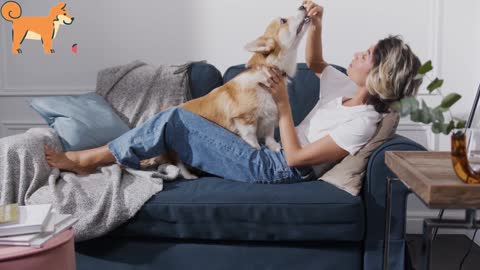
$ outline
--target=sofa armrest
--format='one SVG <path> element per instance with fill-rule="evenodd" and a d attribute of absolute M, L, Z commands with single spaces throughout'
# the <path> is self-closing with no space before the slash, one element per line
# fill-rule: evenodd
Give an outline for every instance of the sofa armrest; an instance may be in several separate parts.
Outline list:
<path fill-rule="evenodd" d="M 385 220 L 385 205 L 387 182 L 387 176 L 396 177 L 385 164 L 385 151 L 426 151 L 424 147 L 409 139 L 397 134 L 390 140 L 384 143 L 373 152 L 369 159 L 363 187 L 363 195 L 365 207 L 366 227 L 364 261 L 366 269 L 380 269 L 378 261 L 383 262 L 383 251 Z M 390 269 L 404 269 L 405 242 L 406 210 L 406 206 L 408 190 L 400 181 L 393 182 L 392 189 L 391 229 L 390 234 L 391 244 L 389 260 Z"/>

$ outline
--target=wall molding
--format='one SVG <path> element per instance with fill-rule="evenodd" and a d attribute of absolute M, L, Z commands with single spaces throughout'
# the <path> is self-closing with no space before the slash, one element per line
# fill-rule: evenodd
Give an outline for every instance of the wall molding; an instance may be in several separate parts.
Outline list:
<path fill-rule="evenodd" d="M 10 89 L 0 89 L 0 97 L 20 97 L 49 96 L 72 95 L 78 95 L 96 91 L 90 85 L 89 87 L 77 88 L 66 87 L 55 89 L 36 88 Z M 84 90 L 86 89 L 92 89 L 90 90 Z"/>
<path fill-rule="evenodd" d="M 397 128 L 397 133 L 400 132 L 416 132 L 425 133 L 425 135 L 427 143 L 426 148 L 432 151 L 436 151 L 441 148 L 440 147 L 440 138 L 438 134 L 434 134 L 431 130 L 431 126 L 426 124 L 416 123 L 409 121 L 405 121 L 407 122 L 400 122 Z"/>
<path fill-rule="evenodd" d="M 9 134 L 16 133 L 21 133 L 26 131 L 31 128 L 49 127 L 47 126 L 49 125 L 43 122 L 23 121 L 14 121 L 10 120 L 8 121 L 1 121 L 0 124 L 0 138 L 8 136 Z"/>

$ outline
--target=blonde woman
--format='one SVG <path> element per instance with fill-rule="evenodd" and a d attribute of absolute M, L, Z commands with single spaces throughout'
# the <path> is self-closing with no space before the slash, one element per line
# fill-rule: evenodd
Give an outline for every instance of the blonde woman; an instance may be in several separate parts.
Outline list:
<path fill-rule="evenodd" d="M 364 51 L 355 53 L 345 75 L 328 64 L 323 57 L 321 32 L 322 28 L 323 8 L 312 1 L 305 1 L 304 5 L 312 22 L 308 34 L 306 53 L 306 63 L 321 79 L 320 100 L 299 126 L 294 127 L 287 89 L 281 78 L 281 72 L 272 69 L 271 87 L 262 86 L 272 94 L 279 110 L 279 125 L 282 148 L 281 152 L 274 152 L 264 147 L 260 150 L 252 148 L 239 137 L 217 125 L 188 111 L 175 107 L 159 113 L 138 127 L 133 129 L 106 145 L 92 149 L 73 152 L 56 152 L 45 145 L 46 159 L 50 166 L 82 174 L 91 173 L 99 166 L 116 162 L 132 168 L 139 168 L 140 161 L 171 151 L 175 151 L 183 162 L 208 173 L 228 179 L 246 182 L 280 183 L 310 180 L 315 178 L 323 164 L 339 161 L 348 155 L 354 155 L 372 136 L 383 113 L 387 112 L 391 103 L 404 97 L 415 96 L 422 81 L 415 79 L 420 63 L 418 58 L 399 37 L 388 37 L 372 45 Z"/>

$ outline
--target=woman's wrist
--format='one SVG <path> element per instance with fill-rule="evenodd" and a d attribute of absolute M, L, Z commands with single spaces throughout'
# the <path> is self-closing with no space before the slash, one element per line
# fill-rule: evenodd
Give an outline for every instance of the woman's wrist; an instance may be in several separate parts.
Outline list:
<path fill-rule="evenodd" d="M 291 107 L 289 102 L 285 102 L 287 103 L 281 103 L 277 104 L 278 111 L 279 117 L 280 118 L 291 113 Z"/>
<path fill-rule="evenodd" d="M 318 19 L 313 19 L 312 22 L 310 29 L 310 31 L 313 31 L 314 32 L 322 29 L 322 18 L 316 18 Z"/>

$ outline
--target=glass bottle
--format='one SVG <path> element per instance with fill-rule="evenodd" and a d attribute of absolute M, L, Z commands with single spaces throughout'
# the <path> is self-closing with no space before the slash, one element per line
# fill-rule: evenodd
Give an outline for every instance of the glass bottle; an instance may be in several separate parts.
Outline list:
<path fill-rule="evenodd" d="M 480 130 L 476 129 L 456 129 L 452 131 L 451 140 L 451 157 L 454 170 L 457 176 L 464 182 L 470 184 L 480 184 L 480 164 L 477 157 L 479 152 L 477 148 L 480 142 L 475 142 L 480 139 Z"/>

